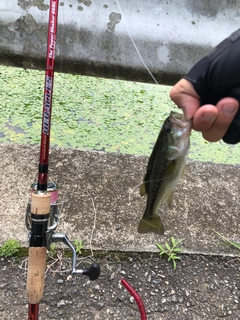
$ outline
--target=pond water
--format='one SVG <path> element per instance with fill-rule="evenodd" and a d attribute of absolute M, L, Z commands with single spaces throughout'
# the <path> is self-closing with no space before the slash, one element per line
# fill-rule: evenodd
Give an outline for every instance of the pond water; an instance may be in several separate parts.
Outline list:
<path fill-rule="evenodd" d="M 169 98 L 170 87 L 139 83 L 66 74 L 55 73 L 51 135 L 51 145 L 73 148 L 143 155 L 149 156 L 153 145 L 156 140 L 162 124 L 170 111 L 177 108 Z M 40 140 L 44 79 L 44 71 L 29 70 L 0 66 L 0 142 L 7 141 L 26 144 L 38 144 Z M 210 143 L 204 140 L 200 133 L 193 132 L 191 136 L 191 147 L 189 157 L 193 160 L 232 164 L 239 164 L 240 154 L 240 144 L 234 146 L 228 145 L 222 142 Z"/>

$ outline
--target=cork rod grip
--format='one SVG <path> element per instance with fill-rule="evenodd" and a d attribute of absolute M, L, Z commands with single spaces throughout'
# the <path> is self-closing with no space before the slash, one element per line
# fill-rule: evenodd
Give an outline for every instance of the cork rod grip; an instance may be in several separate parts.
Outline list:
<path fill-rule="evenodd" d="M 28 302 L 31 304 L 35 304 L 39 303 L 42 298 L 44 289 L 44 285 L 46 264 L 46 254 L 47 250 L 46 246 L 29 246 L 28 266 L 27 281 L 26 291 Z M 51 208 L 51 197 L 50 193 L 36 193 L 38 192 L 32 194 L 31 207 L 31 213 L 35 215 L 36 221 L 39 214 L 39 219 L 38 223 L 44 220 L 44 214 L 47 218 Z M 31 237 L 35 237 L 35 234 L 32 234 Z M 32 224 L 36 223 L 33 220 Z"/>
<path fill-rule="evenodd" d="M 27 283 L 26 290 L 28 302 L 32 304 L 36 304 L 39 303 L 42 298 L 44 289 L 45 272 L 46 264 L 46 247 L 30 247 L 29 249 L 28 266 Z"/>

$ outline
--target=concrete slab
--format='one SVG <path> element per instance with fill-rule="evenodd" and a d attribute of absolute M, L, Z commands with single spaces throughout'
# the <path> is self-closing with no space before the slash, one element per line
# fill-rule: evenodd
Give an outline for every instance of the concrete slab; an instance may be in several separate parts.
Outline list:
<path fill-rule="evenodd" d="M 223 0 L 213 1 L 200 0 L 196 1 L 186 0 L 171 1 L 159 0 L 126 0 L 112 1 L 108 0 L 88 1 L 65 0 L 60 2 L 56 54 L 56 70 L 61 72 L 146 82 L 154 82 L 142 62 L 130 38 L 129 33 L 136 44 L 142 58 L 160 84 L 174 84 L 182 75 L 186 74 L 195 63 L 226 37 L 239 28 L 240 2 Z M 0 32 L 1 36 L 0 49 L 0 64 L 26 68 L 45 69 L 48 18 L 49 12 L 49 1 L 39 0 L 30 1 L 16 0 L 0 1 Z"/>
<path fill-rule="evenodd" d="M 240 167 L 235 166 L 196 162 L 188 162 L 185 178 L 177 187 L 174 196 L 174 210 L 169 210 L 165 207 L 161 208 L 160 212 L 166 232 L 164 236 L 158 236 L 150 234 L 144 235 L 137 234 L 137 227 L 144 210 L 146 199 L 140 197 L 137 185 L 142 181 L 148 161 L 147 157 L 131 155 L 75 150 L 55 147 L 51 149 L 49 180 L 55 181 L 59 184 L 61 192 L 60 200 L 64 201 L 58 231 L 66 233 L 70 239 L 82 239 L 85 248 L 105 250 L 153 252 L 158 250 L 155 243 L 164 243 L 169 240 L 171 235 L 178 240 L 184 238 L 182 246 L 185 253 L 196 253 L 226 255 L 238 255 L 238 251 L 229 247 L 225 247 L 218 245 L 223 242 L 211 229 L 215 230 L 234 242 L 240 242 L 240 220 L 239 211 L 240 189 L 239 185 Z M 1 183 L 0 188 L 0 218 L 2 222 L 0 240 L 0 244 L 10 238 L 19 239 L 23 246 L 27 246 L 27 231 L 24 224 L 24 215 L 28 199 L 29 185 L 37 179 L 37 172 L 39 152 L 39 147 L 13 144 L 0 144 L 1 165 L 0 170 Z"/>

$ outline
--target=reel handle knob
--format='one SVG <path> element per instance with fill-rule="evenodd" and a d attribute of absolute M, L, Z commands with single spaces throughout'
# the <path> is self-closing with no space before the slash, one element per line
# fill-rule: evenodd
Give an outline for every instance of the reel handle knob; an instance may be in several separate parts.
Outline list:
<path fill-rule="evenodd" d="M 91 281 L 95 280 L 99 277 L 100 273 L 100 264 L 96 262 L 94 262 L 89 268 L 81 270 L 83 272 L 80 272 L 84 275 L 88 276 Z"/>

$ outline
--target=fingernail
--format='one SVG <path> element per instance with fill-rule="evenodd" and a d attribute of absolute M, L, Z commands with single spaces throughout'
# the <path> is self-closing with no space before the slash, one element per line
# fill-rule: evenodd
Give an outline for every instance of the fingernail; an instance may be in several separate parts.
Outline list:
<path fill-rule="evenodd" d="M 185 109 L 187 108 L 182 107 L 181 109 L 182 109 L 184 116 L 184 117 L 186 121 L 190 121 L 192 118 L 192 116 L 187 112 L 189 111 Z"/>
<path fill-rule="evenodd" d="M 222 113 L 227 116 L 230 116 L 235 113 L 236 109 L 236 106 L 232 104 L 224 104 L 222 107 Z"/>

